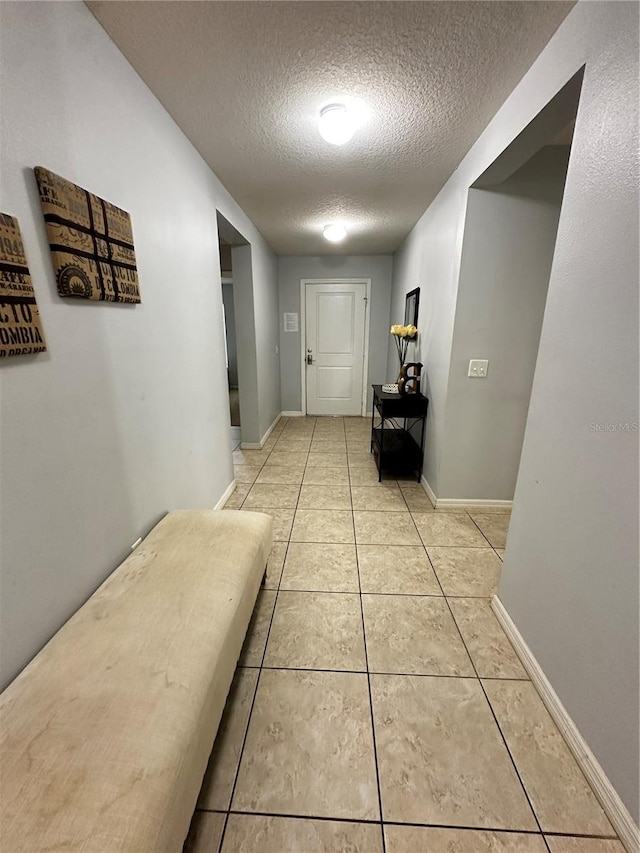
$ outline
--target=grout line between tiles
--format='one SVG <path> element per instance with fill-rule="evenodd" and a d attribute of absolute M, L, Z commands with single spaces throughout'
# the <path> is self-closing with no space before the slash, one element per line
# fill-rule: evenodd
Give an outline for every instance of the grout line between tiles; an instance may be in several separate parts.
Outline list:
<path fill-rule="evenodd" d="M 466 642 L 462 634 L 446 596 L 445 600 L 450 613 L 467 654 L 471 663 L 477 679 L 488 706 L 515 772 L 525 797 L 547 850 L 551 853 L 548 845 L 544 837 L 541 825 L 521 776 L 514 757 L 511 752 L 506 739 L 502 730 L 478 672 L 475 662 L 470 653 Z"/>
<path fill-rule="evenodd" d="M 596 835 L 583 833 L 539 832 L 535 830 L 503 828 L 502 827 L 446 824 L 408 821 L 404 822 L 389 820 L 384 820 L 383 826 L 447 829 L 481 833 L 490 832 L 494 833 L 526 835 L 537 837 L 582 839 L 589 840 L 602 840 L 619 841 L 619 837 L 615 835 Z M 256 812 L 230 809 L 228 814 L 249 817 L 269 817 L 296 820 L 307 820 L 377 826 L 381 822 L 360 818 L 350 818 L 319 815 L 300 814 L 269 812 Z M 220 810 L 199 808 L 195 811 L 211 814 L 227 814 Z"/>
<path fill-rule="evenodd" d="M 468 513 L 471 520 L 485 539 L 490 547 L 495 551 L 496 550 L 486 535 L 482 530 L 479 525 L 470 513 Z M 500 556 L 496 554 L 496 556 Z"/>
<path fill-rule="evenodd" d="M 373 675 L 392 676 L 399 676 L 411 678 L 442 678 L 476 680 L 479 678 L 475 675 L 461 675 L 448 673 L 444 674 L 438 673 L 425 673 L 369 670 L 335 669 L 319 667 L 286 666 L 284 665 L 274 666 L 264 665 L 259 668 L 266 670 L 281 671 L 322 672 L 360 675 L 368 672 Z M 496 681 L 500 682 L 509 681 L 516 681 L 526 683 L 530 681 L 528 678 L 502 678 L 494 676 L 489 678 L 484 678 L 485 681 Z M 242 668 L 249 669 L 256 669 L 260 667 L 243 665 Z"/>
<path fill-rule="evenodd" d="M 218 851 L 222 850 L 228 824 L 231 807 L 238 780 L 246 743 L 263 669 L 263 665 L 269 640 L 270 633 L 277 604 L 281 581 L 289 545 L 290 537 L 286 543 L 282 569 L 280 574 L 272 611 L 267 631 L 256 683 L 240 749 L 233 783 L 229 797 L 227 810 L 225 816 L 223 829 L 218 846 Z"/>
<path fill-rule="evenodd" d="M 366 632 L 359 563 L 358 550 L 356 546 L 356 566 L 358 577 L 359 594 L 363 636 L 363 640 L 369 700 L 373 748 L 379 811 L 382 848 L 382 853 L 386 853 L 386 842 L 383 819 L 383 811 L 380 780 L 380 770 L 378 758 L 375 723 L 369 666 Z M 354 542 L 356 538 L 355 531 L 355 517 L 352 512 L 352 520 L 354 528 Z M 350 490 L 351 488 L 351 475 L 350 470 L 348 475 Z"/>

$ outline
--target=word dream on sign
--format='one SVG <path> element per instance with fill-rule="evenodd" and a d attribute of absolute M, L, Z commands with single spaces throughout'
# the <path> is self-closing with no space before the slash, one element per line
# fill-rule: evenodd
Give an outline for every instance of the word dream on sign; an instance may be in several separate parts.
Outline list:
<path fill-rule="evenodd" d="M 18 221 L 12 216 L 0 212 L 0 358 L 42 352 L 46 351 L 46 345 L 34 291 L 30 276 Z"/>
<path fill-rule="evenodd" d="M 35 170 L 59 296 L 97 301 L 140 303 L 140 297 L 136 261 L 130 216 L 127 212 L 41 166 Z"/>

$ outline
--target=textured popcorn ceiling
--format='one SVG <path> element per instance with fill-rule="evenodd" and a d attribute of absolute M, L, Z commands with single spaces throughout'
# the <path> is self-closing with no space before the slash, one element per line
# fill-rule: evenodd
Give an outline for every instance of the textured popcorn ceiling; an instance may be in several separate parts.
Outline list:
<path fill-rule="evenodd" d="M 573 2 L 546 2 L 348 2 L 271 2 L 107 2 L 87 3 L 110 36 L 277 252 L 283 254 L 393 253 L 566 16 Z M 362 98 L 372 116 L 349 144 L 339 149 L 321 140 L 316 128 L 318 108 L 345 95 Z M 347 225 L 350 237 L 337 247 L 321 237 L 322 225 L 337 218 Z"/>

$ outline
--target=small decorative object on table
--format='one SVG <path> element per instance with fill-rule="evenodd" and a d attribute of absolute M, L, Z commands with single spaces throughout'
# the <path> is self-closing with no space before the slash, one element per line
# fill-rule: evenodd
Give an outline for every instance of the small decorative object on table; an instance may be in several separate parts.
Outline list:
<path fill-rule="evenodd" d="M 420 376 L 423 365 L 422 363 L 405 363 L 402 367 L 400 377 L 398 383 L 398 393 L 402 394 L 420 393 Z"/>

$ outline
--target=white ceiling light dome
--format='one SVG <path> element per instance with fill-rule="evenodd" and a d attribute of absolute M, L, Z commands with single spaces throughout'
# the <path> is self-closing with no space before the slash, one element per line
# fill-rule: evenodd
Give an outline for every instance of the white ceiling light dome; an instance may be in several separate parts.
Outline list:
<path fill-rule="evenodd" d="M 336 243 L 344 240 L 347 235 L 347 231 L 343 224 L 337 223 L 328 223 L 323 230 L 323 235 L 328 241 Z"/>
<path fill-rule="evenodd" d="M 329 143 L 335 145 L 344 145 L 351 139 L 356 129 L 357 123 L 356 118 L 351 110 L 343 103 L 332 103 L 321 109 L 318 124 L 318 129 L 321 136 Z"/>

